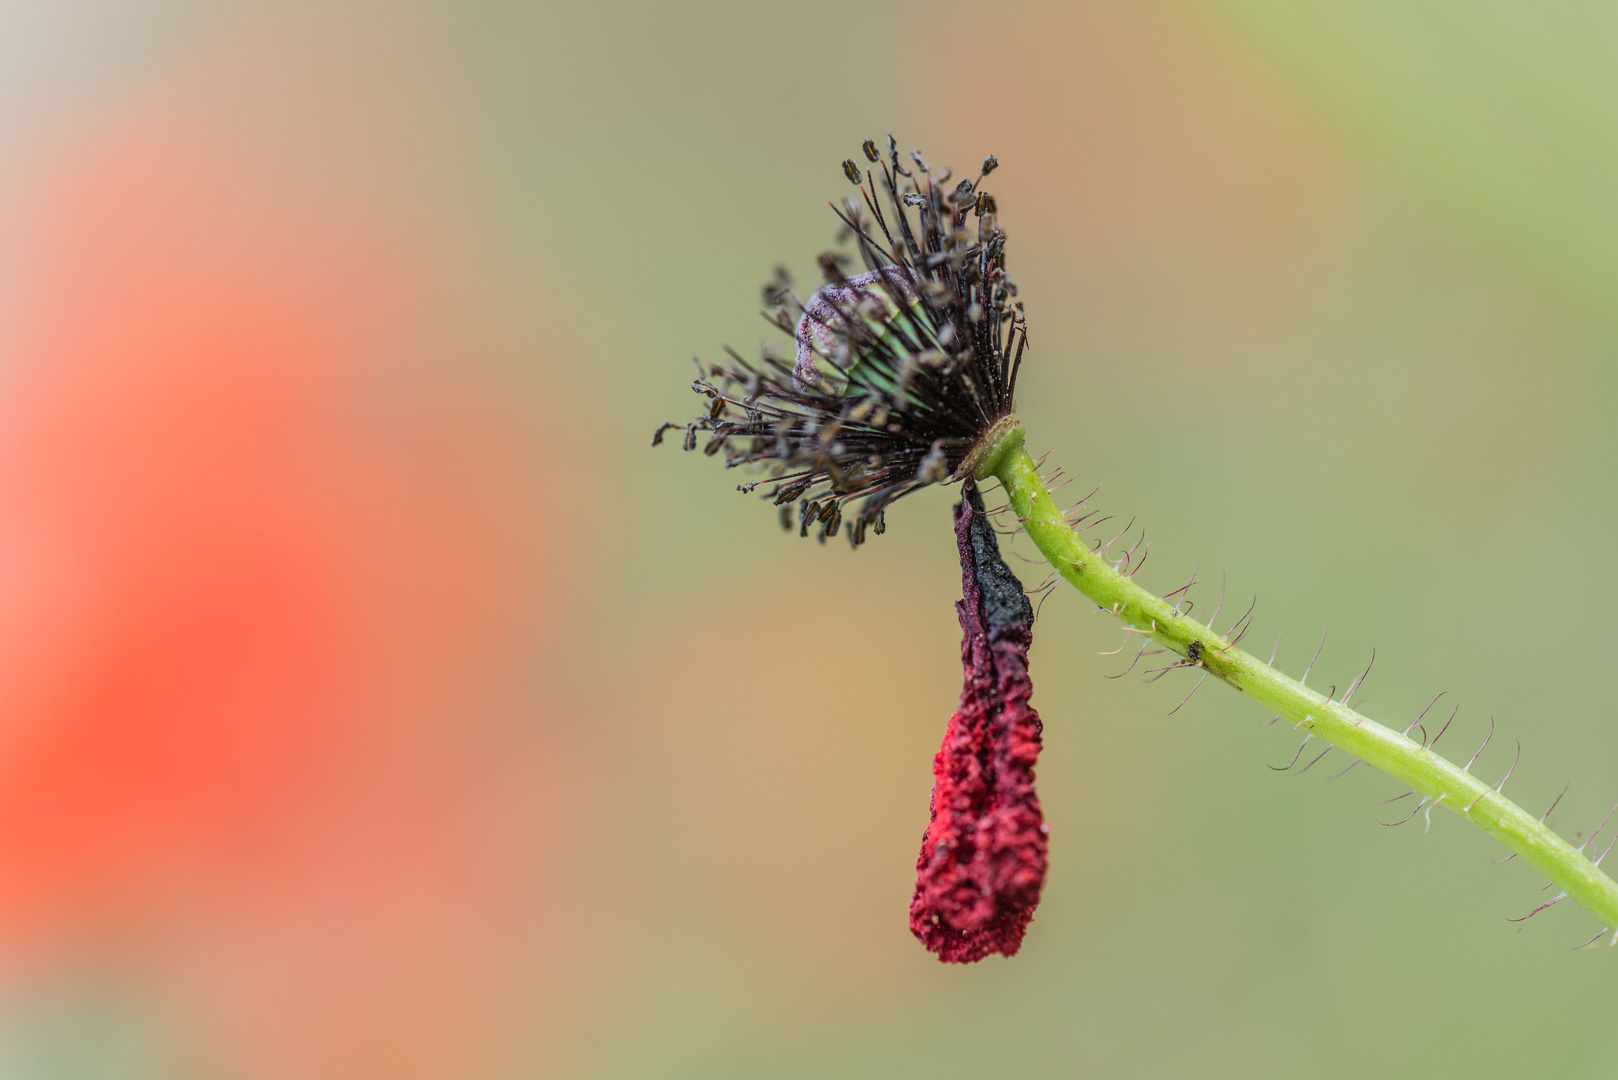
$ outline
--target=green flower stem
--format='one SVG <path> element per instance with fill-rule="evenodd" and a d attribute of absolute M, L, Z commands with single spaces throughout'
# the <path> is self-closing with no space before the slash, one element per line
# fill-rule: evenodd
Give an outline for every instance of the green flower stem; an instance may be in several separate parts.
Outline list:
<path fill-rule="evenodd" d="M 1493 787 L 1406 736 L 1381 725 L 1268 666 L 1120 572 L 1069 527 L 1023 445 L 1023 428 L 1010 424 L 991 433 L 977 462 L 976 477 L 998 479 L 1025 531 L 1061 576 L 1104 610 L 1248 696 L 1292 724 L 1403 781 L 1422 796 L 1425 809 L 1441 804 L 1492 834 L 1610 929 L 1618 929 L 1618 885 L 1586 856 Z"/>

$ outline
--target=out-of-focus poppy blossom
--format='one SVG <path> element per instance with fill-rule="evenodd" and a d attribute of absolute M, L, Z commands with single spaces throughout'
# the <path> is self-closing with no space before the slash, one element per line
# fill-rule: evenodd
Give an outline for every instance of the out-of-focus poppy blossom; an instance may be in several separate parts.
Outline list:
<path fill-rule="evenodd" d="M 287 41 L 233 38 L 82 140 L 28 198 L 0 431 L 0 949 L 46 973 L 63 958 L 116 970 L 150 993 L 153 1014 L 185 1014 L 184 1052 L 224 1062 L 230 1076 L 486 1076 L 496 1055 L 537 1056 L 541 1002 L 566 972 L 567 885 L 537 869 L 568 850 L 567 809 L 585 796 L 545 728 L 567 690 L 552 684 L 536 703 L 532 684 L 556 677 L 539 646 L 562 603 L 570 546 L 534 492 L 566 502 L 536 440 L 566 435 L 523 414 L 523 392 L 488 354 L 511 345 L 465 297 L 463 257 L 435 231 L 433 210 L 393 172 L 422 146 L 379 144 L 365 114 L 387 88 L 359 92 L 316 67 L 295 92 L 266 63 Z M 350 113 L 325 111 L 324 94 L 341 96 Z"/>

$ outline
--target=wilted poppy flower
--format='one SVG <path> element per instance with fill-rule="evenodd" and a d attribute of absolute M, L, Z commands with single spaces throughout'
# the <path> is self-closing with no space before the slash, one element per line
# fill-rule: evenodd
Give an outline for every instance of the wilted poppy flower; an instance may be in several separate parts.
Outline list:
<path fill-rule="evenodd" d="M 918 879 L 910 910 L 911 932 L 943 961 L 972 962 L 996 952 L 1009 956 L 1017 952 L 1040 895 L 1046 871 L 1046 829 L 1035 790 L 1033 769 L 1041 746 L 1042 723 L 1029 702 L 1032 688 L 1026 664 L 1034 612 L 1022 587 L 1003 560 L 980 498 L 969 480 L 963 502 L 956 507 L 956 533 L 962 564 L 964 597 L 956 604 L 963 633 L 962 656 L 965 678 L 958 711 L 951 717 L 941 749 L 935 757 L 931 815 L 917 864 Z"/>
<path fill-rule="evenodd" d="M 886 504 L 926 484 L 969 476 L 975 451 L 996 423 L 1009 416 L 1026 333 L 1016 289 L 1005 270 L 1005 234 L 995 224 L 994 201 L 980 185 L 998 163 L 989 156 L 976 178 L 949 185 L 949 169 L 932 172 L 917 152 L 905 166 L 890 135 L 886 162 L 870 139 L 863 148 L 880 177 L 845 160 L 844 173 L 860 187 L 861 199 L 848 198 L 836 209 L 867 270 L 848 277 L 846 255 L 821 255 L 826 286 L 801 303 L 783 270 L 765 289 L 769 320 L 795 339 L 795 355 L 789 359 L 765 351 L 756 365 L 728 350 L 729 362 L 700 367 L 692 388 L 710 400 L 705 412 L 687 425 L 664 423 L 652 439 L 683 426 L 685 449 L 695 449 L 699 432 L 709 432 L 704 453 L 725 452 L 727 467 L 754 465 L 767 469 L 767 478 L 739 485 L 744 492 L 766 484 L 764 495 L 782 508 L 783 525 L 791 526 L 790 504 L 796 502 L 800 536 L 819 524 L 819 539 L 837 535 L 848 503 L 862 498 L 851 520 L 850 543 L 861 544 L 869 528 L 881 534 Z"/>
<path fill-rule="evenodd" d="M 856 547 L 870 529 L 881 534 L 886 504 L 927 484 L 953 480 L 967 484 L 955 518 L 965 597 L 958 604 L 966 685 L 934 764 L 935 784 L 910 912 L 911 930 L 942 961 L 964 962 L 1017 951 L 1040 894 L 1046 867 L 1045 828 L 1032 781 L 1042 727 L 1031 706 L 1027 660 L 1033 612 L 1020 583 L 1005 565 L 972 479 L 980 456 L 1013 426 L 1013 393 L 1027 339 L 1023 312 L 1005 268 L 1005 234 L 995 223 L 995 201 L 980 185 L 998 163 L 990 155 L 975 178 L 950 186 L 948 169 L 932 172 L 918 152 L 904 166 L 891 135 L 885 162 L 871 139 L 862 148 L 880 178 L 847 159 L 843 170 L 862 198 L 845 200 L 837 212 L 867 269 L 850 277 L 842 254 L 825 253 L 820 261 L 827 283 L 804 303 L 795 297 L 783 270 L 765 289 L 769 320 L 795 341 L 791 359 L 765 351 L 756 365 L 727 350 L 731 362 L 700 367 L 692 388 L 710 400 L 704 414 L 682 427 L 687 451 L 708 431 L 704 453 L 725 452 L 727 467 L 754 465 L 768 474 L 738 486 L 744 493 L 763 485 L 790 528 L 794 502 L 800 536 L 817 524 L 820 540 L 838 534 L 846 506 L 858 497 L 848 537 Z M 653 436 L 653 445 L 678 425 L 666 421 Z"/>

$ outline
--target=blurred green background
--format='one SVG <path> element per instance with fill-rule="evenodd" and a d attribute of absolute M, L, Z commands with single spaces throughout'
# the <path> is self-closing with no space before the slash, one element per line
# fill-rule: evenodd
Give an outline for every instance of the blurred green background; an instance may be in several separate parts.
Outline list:
<path fill-rule="evenodd" d="M 1594 826 L 1618 796 L 1618 743 L 1610 681 L 1618 331 L 1618 11 L 1608 4 L 1194 2 L 958 3 L 162 3 L 11 6 L 0 50 L 8 280 L 25 284 L 50 248 L 25 239 L 64 162 L 170 108 L 197 109 L 196 142 L 271 169 L 275 194 L 307 188 L 333 222 L 359 215 L 429 239 L 415 250 L 451 282 L 408 301 L 409 339 L 379 350 L 370 388 L 410 386 L 425 417 L 466 389 L 519 433 L 481 457 L 504 478 L 490 499 L 538 521 L 544 551 L 504 547 L 490 574 L 537 573 L 489 637 L 502 702 L 475 713 L 446 688 L 401 690 L 436 735 L 414 742 L 380 723 L 357 745 L 450 771 L 466 791 L 507 790 L 442 843 L 498 871 L 488 888 L 416 915 L 372 916 L 389 884 L 344 877 L 277 929 L 285 956 L 243 958 L 262 894 L 214 879 L 236 840 L 169 861 L 158 843 L 134 916 L 110 886 L 81 914 L 11 935 L 0 1073 L 19 1076 L 1138 1077 L 1611 1076 L 1618 1068 L 1612 952 L 1569 952 L 1597 927 L 1569 904 L 1515 926 L 1544 896 L 1534 874 L 1449 814 L 1385 830 L 1394 782 L 1333 755 L 1302 777 L 1266 769 L 1293 756 L 1294 735 L 1215 683 L 1170 717 L 1190 679 L 1118 679 L 1117 628 L 1064 586 L 1042 605 L 1032 669 L 1047 740 L 1038 778 L 1051 831 L 1051 878 L 1021 955 L 964 968 L 941 966 L 907 934 L 906 913 L 936 747 L 960 688 L 950 490 L 930 490 L 894 508 L 886 535 L 855 553 L 791 538 L 711 460 L 645 446 L 657 421 L 694 414 L 688 357 L 756 347 L 758 286 L 781 261 L 804 283 L 833 235 L 840 160 L 883 132 L 958 169 L 996 153 L 994 184 L 1033 341 L 1020 386 L 1030 443 L 1154 543 L 1142 581 L 1166 592 L 1201 565 L 1200 611 L 1228 576 L 1225 623 L 1259 598 L 1250 645 L 1296 675 L 1330 624 L 1313 685 L 1345 685 L 1377 650 L 1362 709 L 1401 728 L 1441 689 L 1462 707 L 1442 747 L 1462 760 L 1499 724 L 1478 771 L 1492 780 L 1524 746 L 1509 792 L 1536 814 L 1571 784 L 1552 821 L 1566 834 Z M 436 802 L 335 801 L 331 812 L 437 821 Z M 221 1009 L 218 988 L 255 965 L 297 975 Z M 353 927 L 376 934 L 370 953 L 299 946 Z M 408 564 L 430 577 L 447 561 L 497 557 L 454 547 Z M 290 866 L 331 817 L 282 838 Z M 345 989 L 312 1003 L 298 988 L 336 978 Z M 405 523 L 456 513 L 446 494 Z M 456 964 L 412 966 L 417 951 L 455 953 Z M 389 858 L 413 859 L 413 824 Z"/>

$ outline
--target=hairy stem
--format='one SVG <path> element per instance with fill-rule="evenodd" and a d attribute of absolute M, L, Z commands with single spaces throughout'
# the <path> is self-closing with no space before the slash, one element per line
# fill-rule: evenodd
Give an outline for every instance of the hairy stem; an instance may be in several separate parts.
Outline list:
<path fill-rule="evenodd" d="M 1418 807 L 1444 806 L 1495 836 L 1609 928 L 1618 930 L 1618 885 L 1578 849 L 1491 786 L 1407 736 L 1383 726 L 1261 662 L 1203 624 L 1181 614 L 1177 606 L 1136 584 L 1072 530 L 1054 501 L 1024 446 L 1021 427 L 995 433 L 996 437 L 978 458 L 977 477 L 998 479 L 1027 534 L 1062 577 L 1119 620 L 1178 654 L 1186 662 L 1240 691 L 1299 728 L 1406 783 L 1423 798 Z"/>

